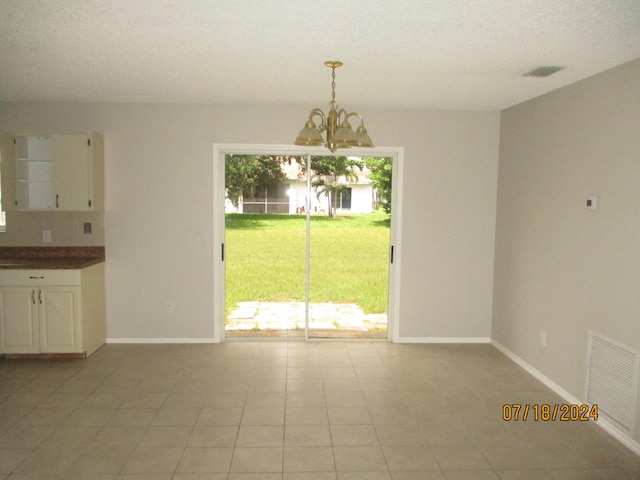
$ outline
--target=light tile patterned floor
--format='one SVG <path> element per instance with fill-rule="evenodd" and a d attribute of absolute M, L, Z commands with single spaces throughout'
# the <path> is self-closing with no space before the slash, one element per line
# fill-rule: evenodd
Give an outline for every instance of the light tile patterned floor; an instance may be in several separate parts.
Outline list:
<path fill-rule="evenodd" d="M 490 345 L 400 345 L 383 342 L 232 342 L 216 345 L 107 345 L 86 361 L 0 361 L 0 480 L 397 480 L 449 480 L 640 479 L 640 459 L 591 422 L 505 422 L 502 418 L 503 403 L 555 404 L 563 401 Z"/>

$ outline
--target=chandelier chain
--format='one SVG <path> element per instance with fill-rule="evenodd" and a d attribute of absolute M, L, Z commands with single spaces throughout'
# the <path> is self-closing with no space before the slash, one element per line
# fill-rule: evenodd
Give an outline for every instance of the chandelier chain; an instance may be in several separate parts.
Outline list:
<path fill-rule="evenodd" d="M 336 66 L 332 66 L 332 99 L 331 104 L 334 105 L 335 105 L 335 85 L 336 87 L 335 80 L 336 76 L 335 71 Z"/>

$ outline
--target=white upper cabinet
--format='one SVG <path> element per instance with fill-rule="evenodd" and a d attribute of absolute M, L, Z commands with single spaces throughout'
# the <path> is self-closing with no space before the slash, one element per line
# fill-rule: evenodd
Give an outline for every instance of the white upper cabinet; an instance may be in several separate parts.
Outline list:
<path fill-rule="evenodd" d="M 15 156 L 11 158 L 15 163 L 14 168 L 3 161 L 3 177 L 15 170 L 15 196 L 13 200 L 14 208 L 10 207 L 11 199 L 3 198 L 3 204 L 6 209 L 64 211 L 101 211 L 104 205 L 104 175 L 103 140 L 101 135 L 93 133 L 75 135 L 21 135 L 15 136 Z"/>

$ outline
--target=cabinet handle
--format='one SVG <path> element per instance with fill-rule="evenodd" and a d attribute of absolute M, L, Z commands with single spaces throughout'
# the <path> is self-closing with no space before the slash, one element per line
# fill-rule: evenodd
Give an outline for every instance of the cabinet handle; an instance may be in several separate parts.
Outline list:
<path fill-rule="evenodd" d="M 33 279 L 44 279 L 44 276 L 31 276 L 28 278 Z"/>
<path fill-rule="evenodd" d="M 41 296 L 42 292 L 41 290 L 38 290 L 38 301 L 41 305 L 42 304 L 42 300 Z"/>
<path fill-rule="evenodd" d="M 57 193 L 56 198 L 56 208 L 59 208 L 59 196 Z"/>
<path fill-rule="evenodd" d="M 36 305 L 35 304 L 36 302 L 35 299 L 35 290 L 32 290 L 32 304 Z"/>

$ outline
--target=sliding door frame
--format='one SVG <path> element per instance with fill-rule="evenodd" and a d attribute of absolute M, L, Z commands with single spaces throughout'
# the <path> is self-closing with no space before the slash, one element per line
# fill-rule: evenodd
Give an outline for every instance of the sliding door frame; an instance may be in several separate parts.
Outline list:
<path fill-rule="evenodd" d="M 213 147 L 213 306 L 213 337 L 215 344 L 225 340 L 225 285 L 226 277 L 224 257 L 225 250 L 225 155 L 230 154 L 262 155 L 267 154 L 307 156 L 327 156 L 327 150 L 323 147 L 303 147 L 291 145 L 251 144 L 227 144 L 215 143 Z M 388 283 L 387 340 L 394 342 L 398 341 L 400 324 L 399 313 L 401 291 L 400 287 L 401 243 L 402 209 L 401 201 L 402 195 L 402 170 L 405 150 L 401 147 L 376 147 L 371 149 L 362 149 L 354 148 L 339 153 L 343 155 L 356 156 L 392 157 L 393 161 L 392 174 L 392 200 L 390 238 L 390 257 Z M 305 333 L 305 340 L 320 340 L 313 338 L 309 338 Z"/>

